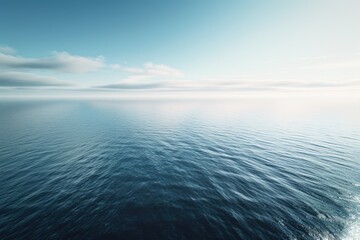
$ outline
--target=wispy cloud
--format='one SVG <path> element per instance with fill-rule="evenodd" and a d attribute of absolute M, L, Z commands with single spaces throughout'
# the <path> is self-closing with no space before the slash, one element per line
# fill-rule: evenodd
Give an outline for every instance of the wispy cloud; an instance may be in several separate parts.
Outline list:
<path fill-rule="evenodd" d="M 66 52 L 54 52 L 53 56 L 44 58 L 27 58 L 16 56 L 12 54 L 8 53 L 0 53 L 0 66 L 12 69 L 39 69 L 54 70 L 63 72 L 76 73 L 80 73 L 94 71 L 104 66 L 104 58 L 100 56 L 94 58 L 72 55 Z"/>
<path fill-rule="evenodd" d="M 142 68 L 126 67 L 121 66 L 116 64 L 111 66 L 114 68 L 118 69 L 131 75 L 133 79 L 142 79 L 158 77 L 179 78 L 184 76 L 183 72 L 177 69 L 171 67 L 164 64 L 157 64 L 150 62 L 148 62 L 144 64 Z"/>
<path fill-rule="evenodd" d="M 1 46 L 0 44 L 0 53 L 10 54 L 14 54 L 15 52 L 15 50 L 10 47 L 6 46 Z"/>
<path fill-rule="evenodd" d="M 42 87 L 57 86 L 62 87 L 69 86 L 73 86 L 74 84 L 58 80 L 58 79 L 50 77 L 39 76 L 39 75 L 29 73 L 11 72 L 1 73 L 0 71 L 0 87 Z"/>
<path fill-rule="evenodd" d="M 353 55 L 335 56 L 326 56 L 309 58 L 305 58 L 301 59 L 302 61 L 300 64 L 304 66 L 305 69 L 327 70 L 359 70 L 360 68 L 360 54 L 351 54 Z"/>
<path fill-rule="evenodd" d="M 164 64 L 159 64 L 151 62 L 144 63 L 141 67 L 130 67 L 117 64 L 105 64 L 104 57 L 88 57 L 73 55 L 66 52 L 54 52 L 52 56 L 43 58 L 27 58 L 16 55 L 14 50 L 8 47 L 0 47 L 0 87 L 24 88 L 49 87 L 56 89 L 67 89 L 75 91 L 108 91 L 132 91 L 163 92 L 167 91 L 200 92 L 225 92 L 282 91 L 332 89 L 332 90 L 351 89 L 360 89 L 360 80 L 358 66 L 360 62 L 359 55 L 336 57 L 325 57 L 302 59 L 288 63 L 280 63 L 266 70 L 251 74 L 230 76 L 226 75 L 219 76 L 185 77 L 182 71 Z M 92 75 L 92 80 L 82 78 L 78 73 L 94 71 L 103 68 L 102 72 Z M 72 79 L 73 83 L 62 81 L 61 78 Z M 60 72 L 72 73 L 61 76 Z M 43 76 L 44 72 L 50 76 Z"/>
<path fill-rule="evenodd" d="M 139 81 L 128 81 L 119 83 L 97 86 L 93 86 L 96 88 L 118 90 L 146 90 L 153 89 L 151 90 L 172 91 L 225 91 L 223 92 L 232 91 L 267 91 L 290 90 L 301 90 L 320 89 L 345 88 L 360 87 L 360 79 L 351 79 L 340 81 L 322 81 L 314 80 L 312 81 L 297 79 L 277 80 L 273 79 L 262 79 L 235 77 L 223 77 L 219 78 L 204 78 L 192 80 L 166 80 L 153 82 Z"/>
<path fill-rule="evenodd" d="M 108 89 L 129 90 L 134 89 L 132 90 L 151 89 L 158 89 L 162 88 L 166 86 L 166 83 L 162 82 L 153 82 L 147 83 L 145 82 L 139 83 L 133 82 L 135 83 L 118 83 L 105 85 L 97 86 L 93 87 L 95 88 Z"/>
<path fill-rule="evenodd" d="M 120 81 L 113 83 L 95 86 L 93 88 L 107 89 L 130 90 L 153 89 L 160 89 L 171 88 L 174 83 L 174 79 L 177 79 L 183 77 L 183 72 L 177 69 L 171 67 L 164 64 L 157 64 L 150 62 L 146 62 L 142 68 L 129 67 L 125 67 L 117 64 L 110 65 L 110 67 L 117 70 L 128 74 L 128 76 Z"/>

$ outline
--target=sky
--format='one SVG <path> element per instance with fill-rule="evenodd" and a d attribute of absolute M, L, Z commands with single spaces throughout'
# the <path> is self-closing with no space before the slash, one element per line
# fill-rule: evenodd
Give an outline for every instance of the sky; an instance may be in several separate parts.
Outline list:
<path fill-rule="evenodd" d="M 0 96 L 46 95 L 57 96 L 112 95 L 135 94 L 139 96 L 169 94 L 216 94 L 240 96 L 255 94 L 280 94 L 311 93 L 317 95 L 326 94 L 359 96 L 360 82 L 360 1 L 356 0 L 236 0 L 151 0 L 106 1 L 94 0 L 63 1 L 47 0 L 0 0 Z"/>

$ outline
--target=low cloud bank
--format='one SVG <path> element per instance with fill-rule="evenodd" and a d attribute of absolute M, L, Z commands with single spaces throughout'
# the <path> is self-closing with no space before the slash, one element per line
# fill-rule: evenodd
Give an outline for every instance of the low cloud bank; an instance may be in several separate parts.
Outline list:
<path fill-rule="evenodd" d="M 40 87 L 59 86 L 57 87 L 73 86 L 73 84 L 62 81 L 57 80 L 56 78 L 40 76 L 35 74 L 27 73 L 23 73 L 13 72 L 1 73 L 0 71 L 0 87 Z"/>
<path fill-rule="evenodd" d="M 84 57 L 70 54 L 66 52 L 54 52 L 53 56 L 44 58 L 26 58 L 12 55 L 8 53 L 0 53 L 0 66 L 4 68 L 17 69 L 33 69 L 54 70 L 62 72 L 77 73 L 81 73 L 94 71 L 104 66 L 104 58 L 100 56 L 95 58 Z"/>

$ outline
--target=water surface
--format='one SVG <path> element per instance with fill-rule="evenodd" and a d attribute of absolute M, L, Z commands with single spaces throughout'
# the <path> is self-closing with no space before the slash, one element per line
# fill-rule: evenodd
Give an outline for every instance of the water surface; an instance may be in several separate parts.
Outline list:
<path fill-rule="evenodd" d="M 360 103 L 326 103 L 249 100 L 137 100 L 102 101 L 98 100 L 60 100 L 42 101 L 1 100 L 0 105 L 0 239 L 355 239 L 359 239 L 360 165 Z"/>

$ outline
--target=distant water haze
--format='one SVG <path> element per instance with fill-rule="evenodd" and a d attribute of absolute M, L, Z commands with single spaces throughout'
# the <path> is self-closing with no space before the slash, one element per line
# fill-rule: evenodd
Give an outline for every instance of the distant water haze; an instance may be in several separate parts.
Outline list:
<path fill-rule="evenodd" d="M 317 101 L 309 99 L 263 99 L 250 98 L 237 100 L 204 99 L 90 100 L 44 100 L 1 99 L 0 104 L 0 239 L 359 239 L 360 223 L 360 102 L 354 99 Z"/>

